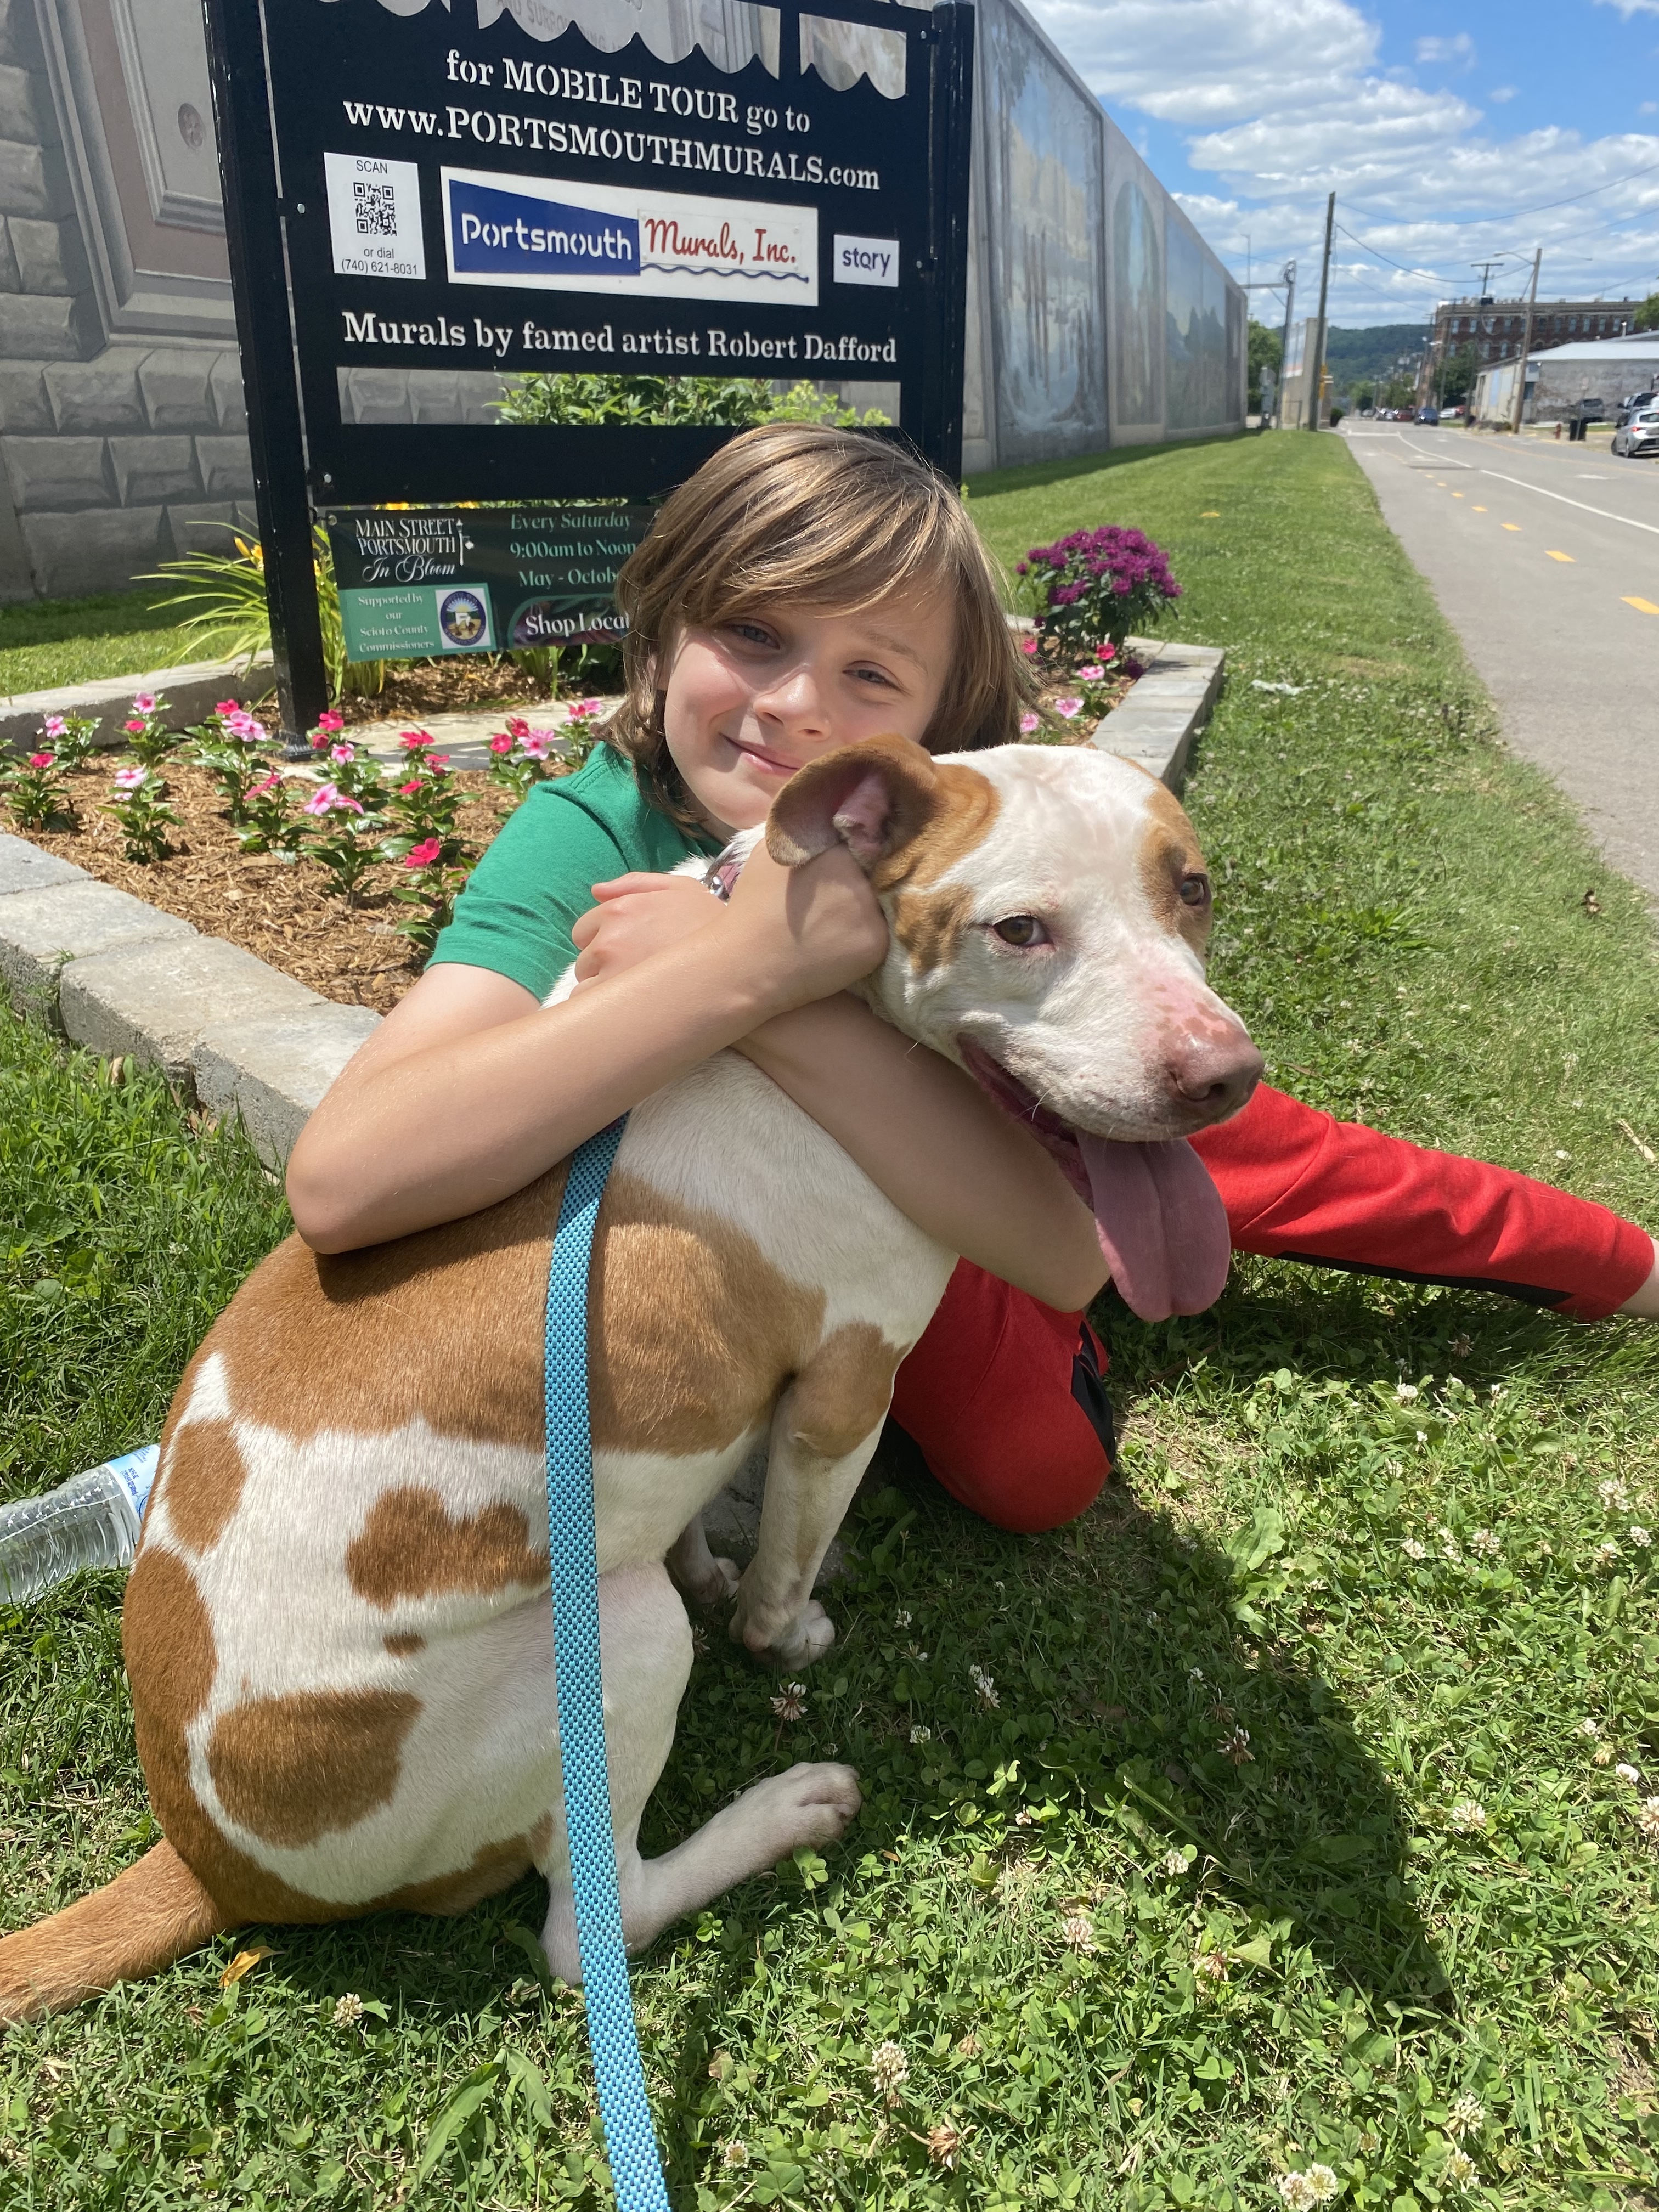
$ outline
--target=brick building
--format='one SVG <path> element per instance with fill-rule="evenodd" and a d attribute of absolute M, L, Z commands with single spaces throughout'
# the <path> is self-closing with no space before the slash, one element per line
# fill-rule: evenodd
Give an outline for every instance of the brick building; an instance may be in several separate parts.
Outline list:
<path fill-rule="evenodd" d="M 1425 398 L 1433 388 L 1435 374 L 1443 359 L 1472 344 L 1480 370 L 1517 357 L 1526 327 L 1527 301 L 1473 297 L 1438 303 L 1432 333 L 1419 378 L 1419 393 Z M 1565 344 L 1618 337 L 1629 330 L 1638 303 L 1634 301 L 1539 301 L 1534 312 L 1531 350 L 1540 352 Z"/>

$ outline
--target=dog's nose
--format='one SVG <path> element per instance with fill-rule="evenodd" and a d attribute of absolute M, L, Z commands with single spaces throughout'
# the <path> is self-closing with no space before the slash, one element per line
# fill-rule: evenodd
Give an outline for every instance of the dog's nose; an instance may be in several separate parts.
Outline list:
<path fill-rule="evenodd" d="M 1237 1111 L 1248 1099 L 1264 1073 L 1263 1056 L 1243 1030 L 1207 1037 L 1189 1036 L 1170 1050 L 1166 1065 L 1167 1078 L 1177 1099 L 1184 1105 L 1204 1109 L 1207 1119 L 1218 1121 Z"/>

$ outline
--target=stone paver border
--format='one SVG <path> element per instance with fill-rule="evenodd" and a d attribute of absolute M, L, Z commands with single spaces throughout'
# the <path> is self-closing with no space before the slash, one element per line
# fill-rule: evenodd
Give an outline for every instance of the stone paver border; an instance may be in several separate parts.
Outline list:
<path fill-rule="evenodd" d="M 104 1054 L 122 1054 L 160 1066 L 177 1088 L 212 1111 L 239 1113 L 266 1164 L 280 1169 L 311 1109 L 380 1018 L 370 1010 L 333 1003 L 224 939 L 218 939 L 14 836 L 0 834 L 0 979 L 16 1006 L 36 1012 L 74 1042 Z M 1133 760 L 1178 790 L 1195 734 L 1207 719 L 1222 678 L 1221 649 L 1135 639 L 1129 647 L 1147 668 L 1127 700 L 1097 725 L 1092 744 Z M 228 696 L 229 665 L 207 663 L 206 691 Z M 136 689 L 161 684 L 161 675 L 117 681 L 122 707 Z M 164 672 L 175 707 L 181 703 L 179 678 L 202 671 Z"/>
<path fill-rule="evenodd" d="M 99 725 L 93 741 L 100 747 L 115 748 L 124 741 L 120 726 L 133 696 L 143 691 L 166 696 L 177 724 L 185 727 L 203 720 L 218 702 L 231 696 L 244 703 L 268 693 L 275 678 L 269 654 L 257 657 L 251 665 L 244 661 L 204 661 L 158 671 L 97 679 L 45 690 L 0 696 L 0 752 L 32 750 L 48 716 L 73 714 L 94 718 Z"/>

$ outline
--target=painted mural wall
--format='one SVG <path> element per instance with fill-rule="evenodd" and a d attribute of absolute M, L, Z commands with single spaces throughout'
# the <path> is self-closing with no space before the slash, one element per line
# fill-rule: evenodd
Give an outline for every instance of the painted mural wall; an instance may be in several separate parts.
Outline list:
<path fill-rule="evenodd" d="M 1067 62 L 1017 0 L 979 0 L 963 459 L 966 471 L 1244 427 L 1246 296 Z"/>

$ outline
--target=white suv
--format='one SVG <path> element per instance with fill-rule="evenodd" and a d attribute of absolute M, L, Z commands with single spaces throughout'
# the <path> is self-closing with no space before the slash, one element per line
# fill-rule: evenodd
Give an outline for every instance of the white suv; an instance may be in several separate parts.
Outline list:
<path fill-rule="evenodd" d="M 1650 406 L 1635 411 L 1628 421 L 1615 432 L 1612 443 L 1612 453 L 1616 455 L 1659 455 L 1659 407 Z"/>

